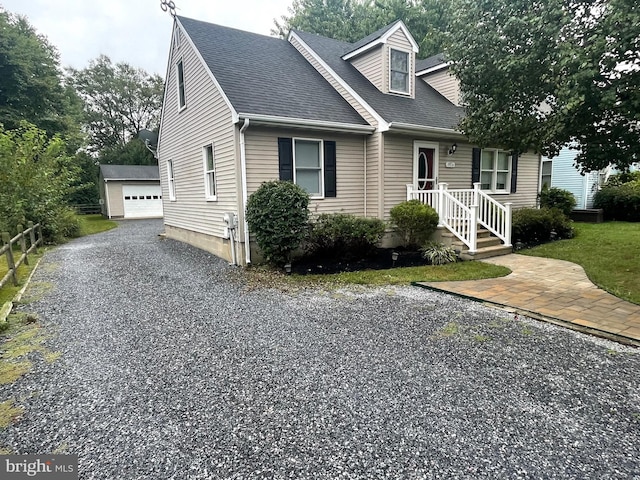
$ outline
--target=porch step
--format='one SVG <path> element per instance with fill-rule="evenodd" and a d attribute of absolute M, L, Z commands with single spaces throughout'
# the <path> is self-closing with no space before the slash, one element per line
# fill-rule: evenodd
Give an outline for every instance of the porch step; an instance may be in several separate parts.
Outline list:
<path fill-rule="evenodd" d="M 485 236 L 477 238 L 477 248 L 479 249 L 493 246 L 502 245 L 502 243 L 500 239 L 494 236 Z M 456 238 L 452 243 L 453 248 L 456 249 L 456 248 L 462 251 L 467 250 L 467 246 L 461 241 Z"/>
<path fill-rule="evenodd" d="M 490 237 L 492 236 L 490 231 L 482 228 L 481 228 L 477 230 L 477 239 Z M 440 234 L 444 238 L 448 238 L 457 239 L 457 237 L 452 233 L 448 231 L 445 231 Z M 453 242 L 457 241 L 458 240 L 453 240 Z"/>
<path fill-rule="evenodd" d="M 476 260 L 509 254 L 513 252 L 512 247 L 501 244 L 479 248 L 472 254 L 465 250 L 460 254 L 460 258 L 464 260 Z"/>

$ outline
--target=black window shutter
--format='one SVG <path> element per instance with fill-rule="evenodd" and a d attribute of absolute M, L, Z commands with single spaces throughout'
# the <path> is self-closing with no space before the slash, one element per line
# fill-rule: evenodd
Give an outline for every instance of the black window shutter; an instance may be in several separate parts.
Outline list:
<path fill-rule="evenodd" d="M 517 185 L 517 180 L 518 158 L 518 152 L 514 152 L 512 153 L 511 176 L 511 184 L 510 193 L 516 193 Z"/>
<path fill-rule="evenodd" d="M 481 160 L 481 148 L 473 148 L 472 153 L 472 188 L 474 183 L 480 182 Z"/>
<path fill-rule="evenodd" d="M 279 179 L 285 181 L 293 181 L 294 178 L 293 173 L 293 147 L 291 138 L 278 138 L 279 169 Z"/>
<path fill-rule="evenodd" d="M 336 172 L 336 141 L 324 141 L 324 177 L 325 197 L 337 197 Z"/>

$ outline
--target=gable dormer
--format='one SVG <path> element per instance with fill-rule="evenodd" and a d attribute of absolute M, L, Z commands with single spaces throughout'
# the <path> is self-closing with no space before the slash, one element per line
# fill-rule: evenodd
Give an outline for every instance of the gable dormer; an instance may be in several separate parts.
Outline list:
<path fill-rule="evenodd" d="M 343 60 L 348 61 L 374 85 L 383 93 L 415 98 L 415 57 L 418 50 L 417 44 L 402 21 L 398 20 L 351 45 L 350 50 L 342 56 Z"/>
<path fill-rule="evenodd" d="M 426 59 L 417 61 L 416 68 L 416 77 L 427 83 L 456 106 L 461 106 L 461 100 L 460 85 L 458 80 L 450 71 L 450 64 L 445 58 L 443 54 L 438 54 Z"/>

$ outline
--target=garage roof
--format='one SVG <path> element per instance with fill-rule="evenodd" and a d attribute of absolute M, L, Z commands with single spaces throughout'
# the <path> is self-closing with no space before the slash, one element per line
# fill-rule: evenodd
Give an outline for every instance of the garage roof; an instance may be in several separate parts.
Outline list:
<path fill-rule="evenodd" d="M 106 181 L 122 180 L 120 181 L 131 180 L 158 181 L 160 180 L 158 166 L 153 165 L 149 166 L 135 165 L 116 165 L 106 164 L 104 165 L 100 165 L 100 173 L 102 178 Z"/>

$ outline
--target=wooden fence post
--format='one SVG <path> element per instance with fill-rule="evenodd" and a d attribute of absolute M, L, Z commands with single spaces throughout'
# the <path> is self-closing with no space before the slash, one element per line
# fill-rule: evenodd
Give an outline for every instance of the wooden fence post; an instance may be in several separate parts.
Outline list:
<path fill-rule="evenodd" d="M 37 254 L 38 252 L 36 238 L 35 232 L 34 225 L 32 221 L 29 221 L 28 224 L 30 240 L 30 246 L 35 248 L 34 249 L 34 253 Z"/>
<path fill-rule="evenodd" d="M 8 232 L 2 232 L 2 241 L 9 246 L 7 247 L 6 253 L 8 268 L 11 273 L 11 275 L 14 286 L 18 286 L 15 264 L 12 251 L 11 238 Z"/>
<path fill-rule="evenodd" d="M 29 265 L 28 254 L 27 256 L 26 240 L 23 225 L 18 224 L 17 229 L 20 235 L 20 245 L 23 258 L 24 256 L 24 261 L 25 265 Z"/>

